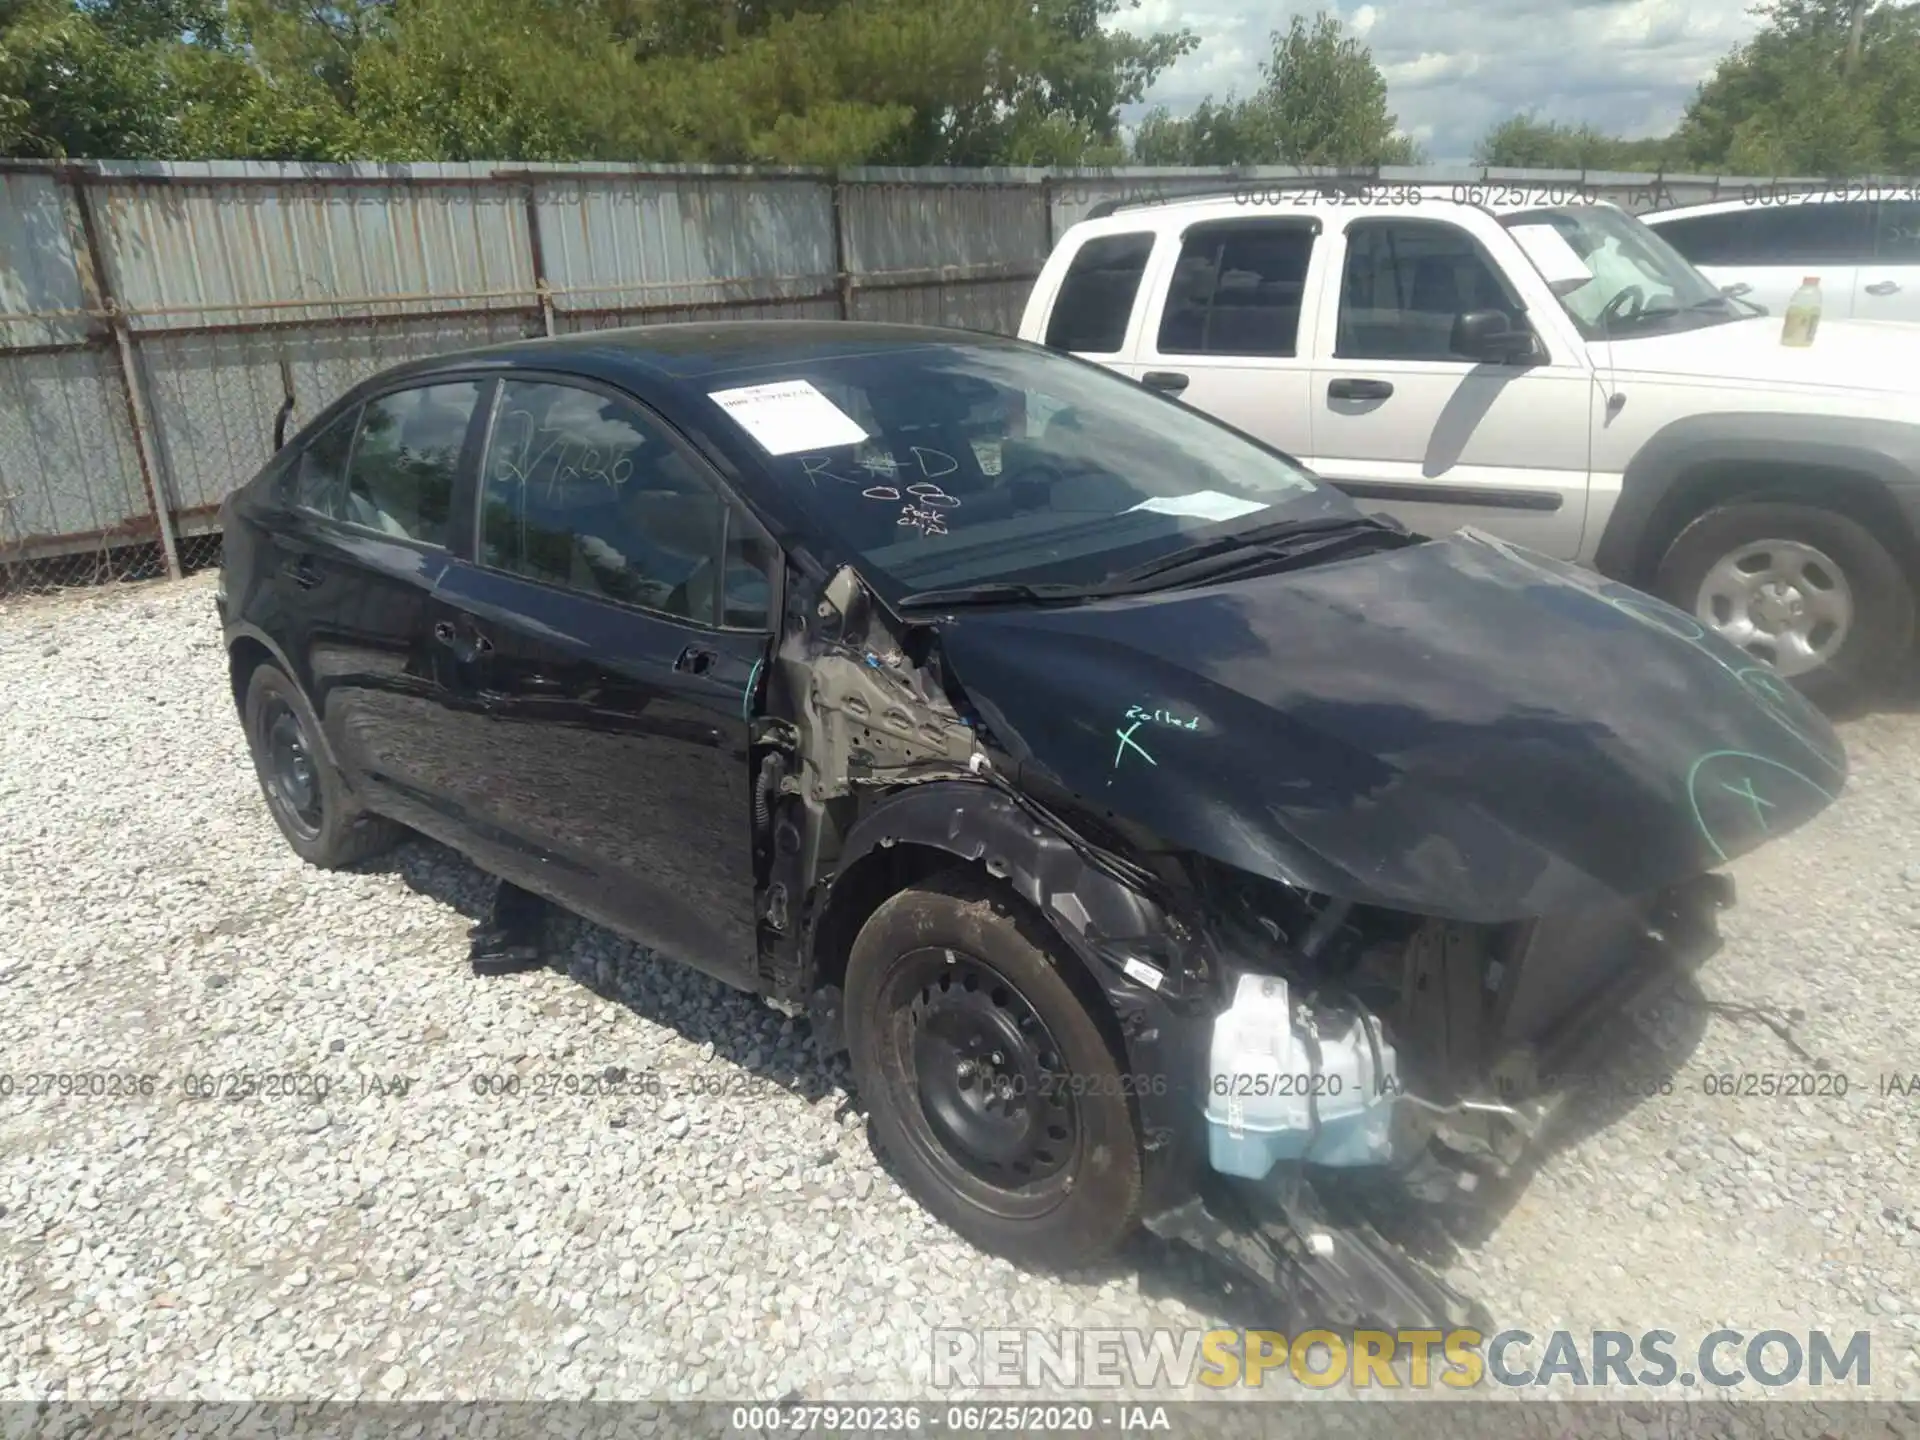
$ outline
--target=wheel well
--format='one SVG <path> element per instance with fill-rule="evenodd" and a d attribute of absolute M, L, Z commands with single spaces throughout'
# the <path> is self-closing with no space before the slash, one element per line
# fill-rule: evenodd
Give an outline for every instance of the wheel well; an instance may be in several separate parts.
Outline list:
<path fill-rule="evenodd" d="M 869 851 L 835 879 L 813 936 L 812 955 L 815 987 L 843 984 L 850 947 L 867 920 L 889 897 L 939 872 L 966 863 L 952 853 L 930 846 L 902 843 Z"/>
<path fill-rule="evenodd" d="M 254 672 L 262 664 L 275 662 L 270 650 L 258 640 L 243 636 L 232 645 L 229 654 L 230 682 L 236 709 L 244 711 L 247 686 Z"/>
<path fill-rule="evenodd" d="M 1787 462 L 1757 465 L 1744 462 L 1707 462 L 1686 473 L 1660 502 L 1645 532 L 1629 583 L 1648 586 L 1666 553 L 1683 529 L 1707 510 L 1726 503 L 1774 501 L 1806 504 L 1842 513 L 1865 527 L 1890 550 L 1910 582 L 1920 589 L 1920 550 L 1903 514 L 1882 485 L 1871 476 L 1844 468 Z"/>

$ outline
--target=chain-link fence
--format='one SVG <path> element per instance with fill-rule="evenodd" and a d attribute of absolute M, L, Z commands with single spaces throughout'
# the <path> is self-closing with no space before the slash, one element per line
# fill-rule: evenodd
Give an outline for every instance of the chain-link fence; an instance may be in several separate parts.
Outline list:
<path fill-rule="evenodd" d="M 885 320 L 1011 332 L 1055 238 L 1102 200 L 1145 200 L 1299 181 L 1451 184 L 1466 201 L 1523 185 L 1568 198 L 1607 197 L 1636 210 L 1814 182 L 1479 170 L 1306 171 L 1294 168 L 1100 171 L 754 170 L 720 167 L 303 166 L 263 163 L 57 165 L 0 159 L 0 594 L 189 572 L 218 562 L 220 503 L 270 457 L 275 418 L 288 402 L 294 428 L 356 381 L 402 360 L 514 338 L 674 320 L 770 318 Z"/>

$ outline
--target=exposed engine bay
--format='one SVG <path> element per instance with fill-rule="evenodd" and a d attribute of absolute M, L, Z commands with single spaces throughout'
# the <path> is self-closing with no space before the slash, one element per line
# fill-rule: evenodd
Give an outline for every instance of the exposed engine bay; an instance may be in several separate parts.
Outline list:
<path fill-rule="evenodd" d="M 1008 719 L 1009 696 L 972 691 L 955 668 L 941 627 L 900 622 L 878 606 L 850 568 L 815 593 L 795 596 L 757 720 L 755 812 L 763 989 L 809 1008 L 821 1044 L 840 1042 L 836 964 L 869 903 L 924 865 L 971 861 L 1024 898 L 1086 967 L 1110 1006 L 1132 1073 L 1166 1078 L 1136 1091 L 1148 1162 L 1143 1222 L 1160 1236 L 1199 1247 L 1311 1322 L 1394 1327 L 1469 1323 L 1478 1312 L 1366 1218 L 1419 1207 L 1459 1205 L 1516 1170 L 1566 1094 L 1561 1078 L 1593 1071 L 1609 1042 L 1602 1022 L 1717 949 L 1716 912 L 1732 902 L 1731 882 L 1705 865 L 1639 894 L 1589 887 L 1582 903 L 1542 914 L 1473 914 L 1474 904 L 1439 904 L 1431 914 L 1315 887 L 1307 878 L 1337 873 L 1302 849 L 1297 875 L 1243 869 L 1138 821 L 1121 799 L 1094 800 Z M 1208 707 L 1191 703 L 1170 722 L 1197 732 Z M 1113 774 L 1126 774 L 1124 726 Z"/>

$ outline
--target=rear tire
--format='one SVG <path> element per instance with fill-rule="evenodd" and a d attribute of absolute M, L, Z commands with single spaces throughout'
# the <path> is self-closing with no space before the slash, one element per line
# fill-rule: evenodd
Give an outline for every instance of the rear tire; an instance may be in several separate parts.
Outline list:
<path fill-rule="evenodd" d="M 269 811 L 293 850 L 310 864 L 327 869 L 344 867 L 390 849 L 405 834 L 401 826 L 367 811 L 357 802 L 320 741 L 320 723 L 299 687 L 277 666 L 263 662 L 249 678 L 242 713 L 249 748 Z"/>
<path fill-rule="evenodd" d="M 888 898 L 871 916 L 851 946 L 845 989 L 847 1035 L 855 1083 L 868 1108 L 875 1138 L 922 1206 L 978 1247 L 1026 1267 L 1071 1269 L 1108 1255 L 1133 1231 L 1139 1216 L 1142 1162 L 1138 1130 L 1118 1056 L 1039 925 L 983 880 L 958 869 Z"/>
<path fill-rule="evenodd" d="M 1787 502 L 1738 502 L 1709 509 L 1689 523 L 1671 543 L 1653 579 L 1654 592 L 1781 673 L 1811 700 L 1830 709 L 1846 709 L 1867 701 L 1887 680 L 1914 640 L 1915 597 L 1899 562 L 1864 526 L 1848 516 L 1823 507 Z"/>

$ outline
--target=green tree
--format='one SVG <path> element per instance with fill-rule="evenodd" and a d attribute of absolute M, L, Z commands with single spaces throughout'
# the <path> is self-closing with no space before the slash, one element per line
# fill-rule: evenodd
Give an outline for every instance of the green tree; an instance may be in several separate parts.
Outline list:
<path fill-rule="evenodd" d="M 1604 170 L 1649 170 L 1669 167 L 1674 147 L 1667 137 L 1631 140 L 1609 136 L 1590 124 L 1571 124 L 1539 118 L 1533 113 L 1513 116 L 1491 127 L 1476 145 L 1474 163 L 1497 167 Z"/>
<path fill-rule="evenodd" d="M 1691 103 L 1674 139 L 1688 162 L 1701 168 L 1749 174 L 1846 175 L 1878 170 L 1909 172 L 1920 162 L 1920 4 L 1869 3 L 1859 18 L 1858 58 L 1850 67 L 1855 15 L 1852 0 L 1777 0 L 1756 10 L 1764 22 L 1754 38 L 1724 59 Z"/>
<path fill-rule="evenodd" d="M 174 40 L 154 42 L 132 6 L 104 5 L 81 8 L 65 0 L 0 0 L 0 153 L 42 158 L 106 155 L 168 155 L 174 152 L 174 125 L 168 99 L 164 48 Z"/>
<path fill-rule="evenodd" d="M 1109 162 L 1122 156 L 1117 108 L 1137 101 L 1160 72 L 1197 42 L 1185 32 L 1137 37 L 1115 26 L 1138 0 L 973 0 L 959 13 L 945 0 L 0 0 L 0 149 L 29 154 L 458 160 L 638 159 L 723 162 L 961 164 Z"/>
<path fill-rule="evenodd" d="M 1337 17 L 1323 11 L 1311 19 L 1295 15 L 1286 31 L 1273 32 L 1271 54 L 1262 67 L 1262 85 L 1245 100 L 1203 101 L 1190 116 L 1177 118 L 1157 108 L 1139 126 L 1133 147 L 1137 160 L 1147 164 L 1280 164 L 1346 166 L 1417 163 L 1418 147 L 1398 131 L 1396 117 L 1388 110 L 1386 82 L 1363 40 L 1346 35 Z"/>

